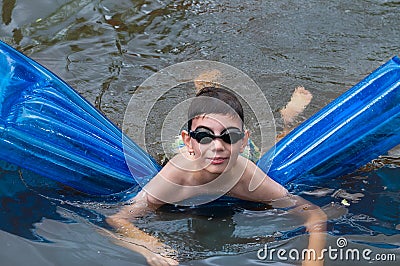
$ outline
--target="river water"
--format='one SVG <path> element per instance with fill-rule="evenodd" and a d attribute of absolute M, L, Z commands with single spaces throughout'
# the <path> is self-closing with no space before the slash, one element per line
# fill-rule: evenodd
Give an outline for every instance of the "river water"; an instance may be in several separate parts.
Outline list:
<path fill-rule="evenodd" d="M 126 106 L 140 84 L 157 71 L 176 63 L 199 59 L 218 61 L 232 66 L 242 71 L 255 81 L 267 98 L 276 120 L 277 133 L 283 129 L 278 110 L 285 105 L 296 86 L 305 86 L 315 97 L 298 122 L 309 117 L 400 51 L 400 2 L 395 0 L 325 1 L 311 0 L 288 1 L 234 0 L 132 1 L 1 0 L 0 38 L 40 63 L 62 78 L 118 126 L 122 127 Z M 115 207 L 94 202 L 58 184 L 27 174 L 30 178 L 12 168 L 0 171 L 0 239 L 0 251 L 1 265 L 145 265 L 144 258 L 113 244 L 108 238 L 98 233 L 96 226 L 102 226 L 103 217 L 97 213 Z M 257 252 L 266 243 L 287 249 L 304 247 L 307 239 L 300 225 L 291 223 L 285 215 L 276 215 L 275 210 L 260 210 L 258 205 L 207 208 L 163 210 L 144 219 L 139 225 L 156 234 L 179 251 L 182 265 L 263 265 L 269 262 L 257 259 Z M 302 189 L 311 190 L 322 187 L 331 191 L 323 196 L 303 195 L 329 212 L 328 244 L 336 248 L 337 237 L 345 237 L 350 247 L 362 250 L 369 248 L 376 254 L 395 254 L 399 260 L 399 225 L 400 205 L 397 157 L 389 157 L 374 164 L 386 163 L 382 169 L 372 169 Z M 327 265 L 365 265 L 366 261 L 348 261 L 333 259 Z M 160 161 L 162 154 L 157 141 L 153 140 L 151 154 Z M 149 118 L 155 129 L 163 121 L 156 115 Z M 393 261 L 375 261 L 368 262 L 377 265 L 396 265 Z M 275 258 L 273 263 L 280 264 L 289 263 Z M 149 133 L 148 139 L 156 139 L 155 133 Z M 351 206 L 340 204 L 346 198 Z"/>

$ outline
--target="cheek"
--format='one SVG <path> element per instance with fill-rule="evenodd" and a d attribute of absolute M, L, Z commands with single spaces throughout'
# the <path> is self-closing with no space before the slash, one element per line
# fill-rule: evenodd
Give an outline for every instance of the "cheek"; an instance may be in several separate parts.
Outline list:
<path fill-rule="evenodd" d="M 196 141 L 195 140 L 192 144 L 193 149 L 195 152 L 197 158 L 208 155 L 209 156 L 213 149 L 213 143 L 207 144 L 200 144 Z"/>
<path fill-rule="evenodd" d="M 237 144 L 232 145 L 231 149 L 231 153 L 237 155 L 241 153 L 242 151 L 242 145 L 239 143 L 235 143 Z"/>
<path fill-rule="evenodd" d="M 200 157 L 200 154 L 204 153 L 204 152 L 206 149 L 205 145 L 200 145 L 196 140 L 192 139 L 192 143 L 191 143 L 196 155 L 198 154 Z"/>
<path fill-rule="evenodd" d="M 210 145 L 205 145 L 197 144 L 197 150 L 200 152 L 198 153 L 204 155 L 207 151 L 211 149 L 212 146 Z"/>

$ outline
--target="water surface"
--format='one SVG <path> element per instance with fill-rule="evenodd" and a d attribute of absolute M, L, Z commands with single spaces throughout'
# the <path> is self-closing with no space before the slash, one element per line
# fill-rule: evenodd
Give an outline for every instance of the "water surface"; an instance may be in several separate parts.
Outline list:
<path fill-rule="evenodd" d="M 144 80 L 157 71 L 178 62 L 197 59 L 215 60 L 240 69 L 254 80 L 265 94 L 274 113 L 278 132 L 282 126 L 278 111 L 289 99 L 294 87 L 301 85 L 310 90 L 315 97 L 301 119 L 307 118 L 352 86 L 394 55 L 399 54 L 400 32 L 400 3 L 396 1 L 373 0 L 351 1 L 262 1 L 258 0 L 208 1 L 98 1 L 2 0 L 1 7 L 0 38 L 39 62 L 58 75 L 114 122 L 121 127 L 126 106 L 137 88 Z M 79 194 L 60 185 L 25 172 L 21 175 L 15 168 L 0 171 L 0 228 L 2 265 L 73 265 L 144 265 L 143 257 L 112 244 L 108 238 L 98 233 L 96 227 L 104 225 L 102 214 L 112 212 L 115 207 Z M 195 210 L 174 208 L 160 211 L 146 218 L 139 224 L 179 250 L 183 265 L 264 265 L 266 261 L 257 260 L 256 252 L 267 242 L 288 249 L 306 244 L 306 237 L 301 226 L 284 215 L 277 215 L 275 210 L 246 205 L 205 208 Z M 352 246 L 360 249 L 371 248 L 376 253 L 395 253 L 399 259 L 399 222 L 400 208 L 397 154 L 382 161 L 386 164 L 378 170 L 371 168 L 337 180 L 293 189 L 297 193 L 322 188 L 333 189 L 326 196 L 302 195 L 327 210 L 330 216 L 328 244 L 335 246 L 338 236 L 344 236 Z M 149 117 L 152 131 L 148 138 L 154 141 L 150 151 L 158 160 L 163 156 L 156 133 L 162 120 L 162 114 Z M 348 199 L 349 207 L 340 203 L 349 194 L 335 193 L 341 190 L 351 194 L 362 193 L 363 197 Z M 365 265 L 365 262 L 329 261 L 330 265 L 349 264 Z M 160 100 L 165 105 L 173 105 L 173 99 L 165 98 Z M 375 265 L 395 265 L 376 261 Z M 381 166 L 382 160 L 374 163 Z"/>

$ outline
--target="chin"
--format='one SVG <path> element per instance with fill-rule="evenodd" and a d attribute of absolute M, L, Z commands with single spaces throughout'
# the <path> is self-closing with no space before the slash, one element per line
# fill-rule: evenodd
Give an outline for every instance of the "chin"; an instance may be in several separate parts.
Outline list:
<path fill-rule="evenodd" d="M 225 164 L 215 165 L 211 164 L 206 167 L 205 166 L 205 170 L 209 172 L 209 173 L 216 174 L 223 174 L 221 173 L 225 172 L 230 169 L 227 164 Z"/>
<path fill-rule="evenodd" d="M 222 174 L 225 170 L 225 168 L 218 167 L 218 168 L 211 166 L 211 167 L 209 166 L 205 168 L 206 171 L 212 174 Z"/>

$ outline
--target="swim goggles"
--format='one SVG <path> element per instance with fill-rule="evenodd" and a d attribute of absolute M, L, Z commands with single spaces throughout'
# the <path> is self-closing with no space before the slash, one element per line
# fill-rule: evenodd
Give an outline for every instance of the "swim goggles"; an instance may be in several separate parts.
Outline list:
<path fill-rule="evenodd" d="M 234 144 L 243 138 L 245 134 L 243 132 L 236 128 L 230 128 L 225 130 L 221 135 L 217 135 L 213 134 L 210 130 L 203 128 L 197 128 L 197 129 L 193 131 L 189 131 L 190 137 L 194 138 L 198 143 L 203 144 L 207 144 L 211 143 L 214 139 L 218 138 L 222 139 L 225 143 L 230 144 Z"/>

